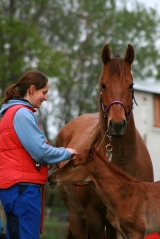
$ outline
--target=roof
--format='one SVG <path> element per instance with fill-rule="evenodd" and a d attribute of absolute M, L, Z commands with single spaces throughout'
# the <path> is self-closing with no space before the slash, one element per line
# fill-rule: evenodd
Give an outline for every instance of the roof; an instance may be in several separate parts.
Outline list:
<path fill-rule="evenodd" d="M 160 81 L 146 80 L 134 80 L 134 89 L 140 91 L 152 93 L 160 94 Z"/>

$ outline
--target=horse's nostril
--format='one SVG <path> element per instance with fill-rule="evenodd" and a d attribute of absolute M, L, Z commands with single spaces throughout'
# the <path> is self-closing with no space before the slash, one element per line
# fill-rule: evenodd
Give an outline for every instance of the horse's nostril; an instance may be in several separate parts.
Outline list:
<path fill-rule="evenodd" d="M 48 176 L 48 180 L 50 181 L 53 177 L 52 173 L 51 175 Z"/>
<path fill-rule="evenodd" d="M 123 119 L 120 123 L 116 123 L 112 120 L 110 120 L 109 125 L 109 130 L 110 134 L 115 136 L 116 135 L 123 135 L 127 127 L 127 122 L 124 120 Z"/>
<path fill-rule="evenodd" d="M 114 131 L 114 122 L 111 120 L 110 119 L 109 125 L 109 129 L 112 131 Z"/>
<path fill-rule="evenodd" d="M 125 120 L 123 120 L 122 125 L 122 130 L 125 131 L 126 129 L 127 124 Z"/>

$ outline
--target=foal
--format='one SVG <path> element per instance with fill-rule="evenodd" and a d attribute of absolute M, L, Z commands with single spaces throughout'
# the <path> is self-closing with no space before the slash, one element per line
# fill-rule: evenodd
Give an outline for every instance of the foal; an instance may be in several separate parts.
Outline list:
<path fill-rule="evenodd" d="M 124 171 L 103 159 L 97 150 L 94 148 L 91 150 L 86 150 L 81 153 L 73 160 L 71 160 L 65 165 L 51 174 L 48 179 L 52 188 L 58 187 L 58 186 L 71 184 L 86 181 L 90 183 L 102 199 L 107 208 L 106 218 L 119 233 L 123 239 L 143 239 L 148 234 L 155 232 L 160 232 L 160 182 L 142 182 L 128 175 Z"/>

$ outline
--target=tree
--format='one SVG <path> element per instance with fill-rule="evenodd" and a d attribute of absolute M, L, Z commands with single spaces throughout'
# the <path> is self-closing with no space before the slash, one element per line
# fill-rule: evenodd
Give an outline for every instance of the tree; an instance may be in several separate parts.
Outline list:
<path fill-rule="evenodd" d="M 155 41 L 159 38 L 160 19 L 156 9 L 147 9 L 141 4 L 137 2 L 129 9 L 125 1 L 119 0 L 119 6 L 115 0 L 96 0 L 92 1 L 78 0 L 28 0 L 26 1 L 0 0 L 0 31 L 1 37 L 0 41 L 1 47 L 0 52 L 1 56 L 0 61 L 1 72 L 0 81 L 0 89 L 2 94 L 9 84 L 16 81 L 25 71 L 31 68 L 36 68 L 45 73 L 50 79 L 51 90 L 50 91 L 50 107 L 43 107 L 39 113 L 42 126 L 48 136 L 53 139 L 53 135 L 49 134 L 49 128 L 52 124 L 56 128 L 55 133 L 71 119 L 86 112 L 94 112 L 98 110 L 98 82 L 102 67 L 101 54 L 101 50 L 106 43 L 110 44 L 111 49 L 114 54 L 124 54 L 126 48 L 129 43 L 133 45 L 136 55 L 135 61 L 133 64 L 133 77 L 139 79 L 144 79 L 148 77 L 160 78 L 160 73 L 159 60 L 160 52 Z M 44 119 L 41 115 L 45 115 Z"/>
<path fill-rule="evenodd" d="M 54 81 L 55 87 L 58 91 L 59 101 L 55 104 L 56 112 L 55 116 L 58 123 L 57 128 L 59 129 L 71 119 L 86 112 L 94 112 L 98 110 L 97 103 L 99 99 L 97 99 L 97 87 L 102 65 L 101 58 L 101 51 L 104 44 L 109 43 L 113 53 L 122 55 L 125 51 L 128 44 L 132 44 L 135 49 L 136 57 L 133 66 L 133 74 L 134 78 L 143 79 L 150 77 L 158 78 L 159 72 L 158 62 L 160 53 L 155 43 L 155 39 L 159 39 L 159 17 L 155 9 L 146 9 L 143 5 L 136 2 L 133 6 L 132 11 L 128 9 L 125 1 L 121 1 L 121 7 L 117 7 L 114 1 L 99 0 L 91 1 L 75 1 L 62 1 L 58 4 L 55 3 L 54 7 L 50 6 L 50 11 L 47 13 L 49 17 L 45 31 L 48 32 L 53 28 L 56 34 L 48 33 L 48 43 L 55 49 L 59 49 L 59 53 L 62 56 L 60 61 L 53 65 L 53 71 L 57 70 L 57 80 Z M 55 18 L 54 11 L 59 13 Z"/>

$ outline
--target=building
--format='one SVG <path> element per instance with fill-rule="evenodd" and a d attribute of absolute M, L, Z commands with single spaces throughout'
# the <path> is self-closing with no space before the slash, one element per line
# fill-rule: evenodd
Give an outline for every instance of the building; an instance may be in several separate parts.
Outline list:
<path fill-rule="evenodd" d="M 149 151 L 153 163 L 154 173 L 154 179 L 155 181 L 160 180 L 160 82 L 146 81 L 134 81 L 134 87 L 135 91 L 134 93 L 135 99 L 138 105 L 134 104 L 134 110 L 133 110 L 135 121 L 136 126 L 145 142 Z"/>

